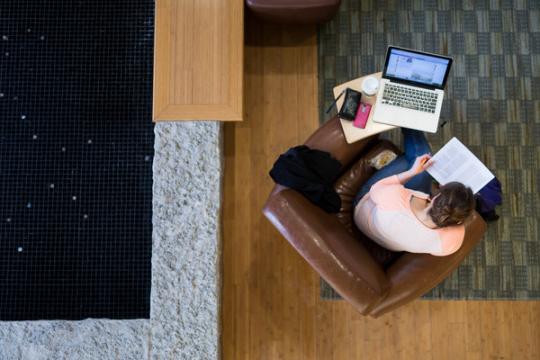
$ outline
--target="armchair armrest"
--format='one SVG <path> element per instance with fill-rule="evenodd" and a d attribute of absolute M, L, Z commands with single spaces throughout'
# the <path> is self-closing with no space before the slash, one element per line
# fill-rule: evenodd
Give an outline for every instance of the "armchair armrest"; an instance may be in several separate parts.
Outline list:
<path fill-rule="evenodd" d="M 454 271 L 482 238 L 486 229 L 486 224 L 477 212 L 473 212 L 473 215 L 467 220 L 464 241 L 460 249 L 456 252 L 450 255 L 441 257 L 428 254 L 405 253 L 387 270 L 387 274 L 390 280 L 391 288 L 386 297 L 370 311 L 369 316 L 378 317 L 423 295 L 440 283 Z"/>
<path fill-rule="evenodd" d="M 336 116 L 329 120 L 319 128 L 306 140 L 305 144 L 310 148 L 328 152 L 342 164 L 344 170 L 350 163 L 361 154 L 361 153 L 367 146 L 378 138 L 378 135 L 374 135 L 351 144 L 347 144 L 339 118 Z"/>
<path fill-rule="evenodd" d="M 382 268 L 371 256 L 361 243 L 350 234 L 334 215 L 326 213 L 294 190 L 278 187 L 272 192 L 263 210 L 264 214 L 290 243 L 319 274 L 342 296 L 355 306 L 358 311 L 365 314 L 376 303 L 381 300 L 388 290 L 389 282 Z"/>

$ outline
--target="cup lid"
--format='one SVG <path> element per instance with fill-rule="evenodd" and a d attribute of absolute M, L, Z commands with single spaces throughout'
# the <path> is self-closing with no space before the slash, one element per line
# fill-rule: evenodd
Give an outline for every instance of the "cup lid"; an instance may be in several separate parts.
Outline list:
<path fill-rule="evenodd" d="M 369 94 L 372 94 L 376 92 L 377 88 L 378 88 L 379 82 L 376 78 L 373 77 L 369 77 L 365 79 L 362 84 L 362 90 L 365 92 Z"/>

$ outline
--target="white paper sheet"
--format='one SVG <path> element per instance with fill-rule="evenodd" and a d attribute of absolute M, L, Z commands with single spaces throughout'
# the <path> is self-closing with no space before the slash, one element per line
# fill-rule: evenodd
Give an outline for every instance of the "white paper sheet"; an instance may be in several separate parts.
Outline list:
<path fill-rule="evenodd" d="M 436 180 L 441 184 L 445 184 L 454 181 L 460 182 L 470 187 L 475 194 L 486 185 L 494 176 L 484 164 L 464 145 L 455 137 L 446 144 L 432 157 L 433 163 L 426 171 Z"/>

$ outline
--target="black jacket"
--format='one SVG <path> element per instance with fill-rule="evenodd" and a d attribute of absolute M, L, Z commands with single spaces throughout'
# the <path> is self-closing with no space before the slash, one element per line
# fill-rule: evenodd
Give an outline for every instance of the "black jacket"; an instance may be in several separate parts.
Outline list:
<path fill-rule="evenodd" d="M 279 156 L 269 174 L 275 182 L 296 190 L 301 193 L 312 202 L 328 212 L 338 212 L 341 207 L 341 199 L 335 191 L 333 185 L 340 172 L 341 164 L 328 153 L 318 150 L 314 150 L 304 145 L 290 148 L 286 153 Z"/>

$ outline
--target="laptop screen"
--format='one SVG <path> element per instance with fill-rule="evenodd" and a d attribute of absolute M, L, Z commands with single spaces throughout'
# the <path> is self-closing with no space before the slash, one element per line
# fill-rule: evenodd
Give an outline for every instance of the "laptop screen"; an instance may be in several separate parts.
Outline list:
<path fill-rule="evenodd" d="M 408 82 L 425 85 L 442 89 L 444 87 L 451 63 L 452 59 L 429 54 L 402 49 L 390 47 L 387 56 L 384 76 Z"/>

